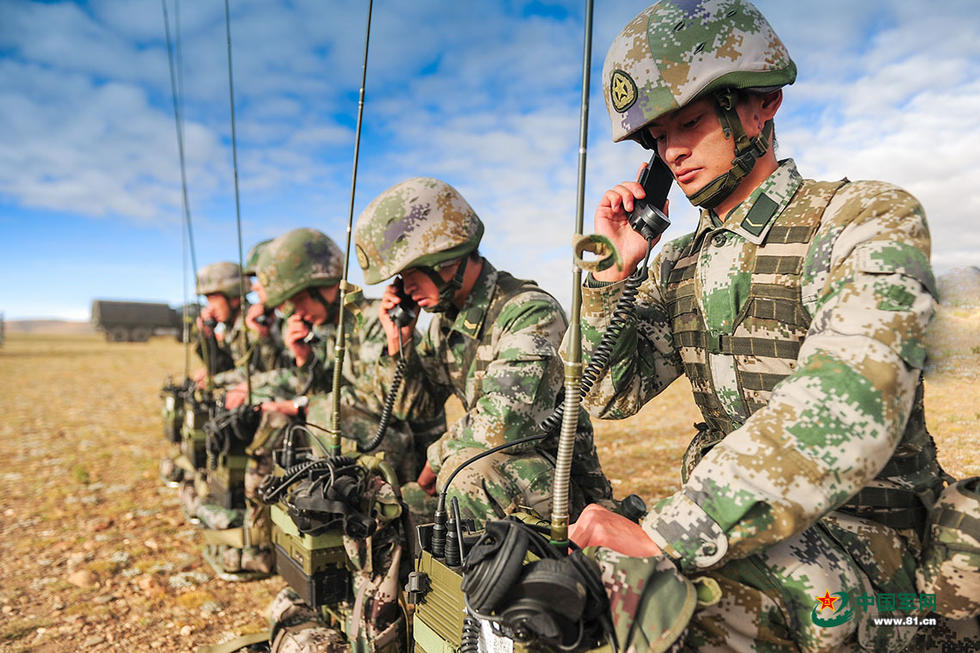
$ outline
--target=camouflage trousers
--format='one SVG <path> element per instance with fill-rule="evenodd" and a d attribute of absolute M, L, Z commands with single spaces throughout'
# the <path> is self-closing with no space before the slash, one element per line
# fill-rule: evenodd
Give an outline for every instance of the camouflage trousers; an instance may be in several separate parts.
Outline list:
<path fill-rule="evenodd" d="M 551 516 L 554 469 L 553 463 L 536 451 L 516 454 L 494 453 L 467 466 L 454 478 L 447 492 L 447 509 L 452 498 L 458 498 L 461 518 L 473 518 L 479 528 L 485 521 L 502 518 L 514 512 L 534 512 L 546 519 Z M 403 500 L 409 509 L 412 520 L 417 524 L 431 521 L 435 506 L 435 498 L 427 496 L 415 482 L 402 487 Z M 453 453 L 443 463 L 435 485 L 442 489 L 452 473 L 465 461 L 484 450 L 469 447 Z M 571 483 L 570 507 L 573 518 L 579 513 L 586 503 L 583 493 L 576 483 Z"/>
<path fill-rule="evenodd" d="M 271 543 L 271 520 L 270 509 L 255 498 L 255 491 L 272 470 L 272 457 L 265 456 L 251 460 L 245 476 L 246 505 L 244 509 L 230 509 L 204 502 L 198 502 L 195 514 L 204 529 L 202 534 L 206 556 L 218 571 L 230 574 L 238 574 L 242 572 L 252 572 L 260 574 L 271 574 L 275 567 L 275 556 Z"/>
<path fill-rule="evenodd" d="M 396 653 L 407 650 L 407 629 L 406 618 L 399 601 L 400 590 L 410 562 L 403 554 L 401 542 L 404 538 L 399 519 L 399 505 L 391 487 L 376 478 L 371 494 L 395 510 L 387 513 L 390 520 L 371 536 L 360 541 L 343 535 L 343 544 L 346 557 L 345 569 L 351 580 L 350 595 L 331 605 L 330 612 L 322 612 L 303 602 L 294 590 L 287 588 L 276 597 L 268 609 L 273 653 L 311 653 L 325 651 L 377 651 L 381 653 Z"/>
<path fill-rule="evenodd" d="M 183 481 L 186 474 L 185 470 L 178 465 L 176 461 L 180 454 L 179 447 L 173 446 L 166 456 L 161 459 L 160 464 L 160 476 L 163 481 L 168 484 L 178 484 Z"/>
<path fill-rule="evenodd" d="M 257 489 L 272 472 L 274 467 L 272 451 L 280 442 L 289 419 L 279 413 L 265 413 L 252 444 L 248 450 L 249 457 L 244 475 L 244 488 L 245 506 L 241 508 L 227 508 L 207 502 L 206 497 L 197 501 L 193 514 L 198 518 L 204 529 L 202 533 L 205 555 L 218 573 L 237 575 L 240 580 L 243 574 L 271 574 L 275 567 L 275 554 L 271 544 L 271 516 L 269 507 L 261 503 L 257 497 Z"/>
<path fill-rule="evenodd" d="M 801 652 L 860 651 L 980 651 L 976 621 L 955 623 L 930 613 L 928 608 L 919 607 L 900 613 L 869 601 L 868 597 L 904 597 L 919 606 L 914 576 L 915 562 L 904 540 L 896 531 L 872 521 L 834 512 L 813 527 L 750 557 L 733 560 L 718 569 L 690 577 L 696 589 L 697 601 L 684 635 L 677 638 L 684 624 L 679 623 L 677 580 L 664 568 L 665 558 L 631 559 L 600 549 L 597 556 L 611 602 L 617 632 L 622 633 L 621 648 L 640 650 L 650 643 L 674 639 L 674 650 L 691 651 Z M 936 626 L 894 625 L 878 625 L 876 619 L 897 617 L 921 620 L 936 617 Z M 819 597 L 829 597 L 833 606 L 822 607 Z"/>

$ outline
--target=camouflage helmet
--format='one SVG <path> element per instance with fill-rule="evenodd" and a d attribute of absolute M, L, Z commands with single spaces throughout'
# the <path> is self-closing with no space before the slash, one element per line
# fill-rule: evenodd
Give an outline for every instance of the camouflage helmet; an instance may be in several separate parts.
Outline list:
<path fill-rule="evenodd" d="M 241 269 L 238 264 L 231 262 L 219 262 L 204 266 L 199 271 L 197 277 L 197 291 L 198 295 L 222 294 L 230 298 L 240 297 L 242 293 L 242 284 Z"/>
<path fill-rule="evenodd" d="M 336 285 L 342 279 L 344 258 L 340 248 L 327 236 L 316 229 L 300 228 L 288 232 L 272 240 L 262 248 L 257 274 L 258 279 L 266 294 L 265 306 L 278 306 L 299 292 L 312 288 Z"/>
<path fill-rule="evenodd" d="M 644 144 L 645 128 L 650 122 L 699 98 L 723 89 L 774 89 L 795 82 L 796 67 L 783 43 L 758 9 L 744 0 L 661 0 L 637 15 L 617 36 L 608 50 L 602 73 L 604 96 L 611 122 L 614 143 L 631 137 Z"/>
<path fill-rule="evenodd" d="M 390 278 L 409 268 L 436 268 L 441 264 L 464 256 L 477 248 L 484 232 L 484 225 L 474 211 L 458 191 L 447 183 L 433 178 L 417 177 L 400 183 L 383 192 L 371 202 L 358 218 L 354 233 L 357 258 L 368 284 L 375 284 Z"/>
<path fill-rule="evenodd" d="M 259 258 L 265 246 L 273 240 L 271 239 L 267 239 L 257 243 L 250 248 L 246 257 L 245 263 L 244 274 L 247 276 L 253 276 L 257 274 L 258 270 Z"/>

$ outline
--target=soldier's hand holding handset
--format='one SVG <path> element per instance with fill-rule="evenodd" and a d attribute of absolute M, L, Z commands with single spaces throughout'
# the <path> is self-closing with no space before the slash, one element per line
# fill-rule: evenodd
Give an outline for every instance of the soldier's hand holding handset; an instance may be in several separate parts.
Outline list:
<path fill-rule="evenodd" d="M 245 319 L 247 326 L 256 332 L 260 338 L 268 338 L 270 330 L 267 322 L 259 319 L 266 314 L 266 308 L 262 302 L 249 306 Z"/>
<path fill-rule="evenodd" d="M 646 199 L 649 193 L 640 182 L 649 163 L 642 163 L 637 174 L 637 181 L 625 181 L 606 191 L 600 201 L 595 214 L 594 222 L 595 233 L 607 236 L 614 243 L 623 259 L 624 266 L 621 270 L 614 266 L 600 272 L 594 272 L 595 280 L 609 282 L 622 280 L 629 276 L 646 255 L 649 246 L 645 237 L 630 224 L 630 216 L 637 207 L 637 200 Z M 662 211 L 667 214 L 668 202 L 664 200 Z M 654 239 L 652 244 L 659 242 L 659 236 Z"/>
<path fill-rule="evenodd" d="M 387 286 L 381 299 L 379 310 L 379 318 L 386 332 L 389 355 L 395 356 L 400 350 L 401 343 L 409 342 L 413 337 L 418 315 L 417 305 L 404 291 L 402 277 L 396 277 L 391 285 Z"/>
<path fill-rule="evenodd" d="M 297 367 L 303 367 L 312 356 L 312 347 L 306 339 L 311 332 L 311 325 L 302 319 L 298 314 L 294 313 L 287 319 L 283 336 L 284 343 L 294 354 Z"/>
<path fill-rule="evenodd" d="M 196 320 L 196 324 L 199 331 L 206 337 L 210 337 L 215 334 L 214 330 L 217 320 L 214 313 L 214 309 L 210 306 L 206 304 L 201 309 L 199 315 Z"/>

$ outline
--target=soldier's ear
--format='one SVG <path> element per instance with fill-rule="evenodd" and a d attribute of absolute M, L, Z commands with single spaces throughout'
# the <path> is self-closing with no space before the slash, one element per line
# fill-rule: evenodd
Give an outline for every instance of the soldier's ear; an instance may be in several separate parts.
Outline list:
<path fill-rule="evenodd" d="M 771 120 L 775 115 L 781 105 L 782 97 L 782 89 L 778 89 L 763 95 L 760 104 L 760 112 L 764 121 Z"/>

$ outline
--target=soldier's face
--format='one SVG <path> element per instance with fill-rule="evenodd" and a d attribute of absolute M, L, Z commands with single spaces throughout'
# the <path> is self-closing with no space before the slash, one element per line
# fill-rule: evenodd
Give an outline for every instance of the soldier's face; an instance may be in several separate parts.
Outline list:
<path fill-rule="evenodd" d="M 713 99 L 702 99 L 691 103 L 650 123 L 647 130 L 656 141 L 658 153 L 668 165 L 678 185 L 686 195 L 692 195 L 717 177 L 727 172 L 731 167 L 734 156 L 734 139 L 725 136 Z M 772 117 L 768 110 L 761 108 L 765 101 L 761 95 L 747 94 L 738 101 L 737 110 L 747 136 L 751 138 L 760 135 L 766 119 Z"/>
<path fill-rule="evenodd" d="M 219 322 L 228 322 L 233 316 L 235 310 L 240 300 L 237 298 L 233 301 L 229 300 L 224 294 L 216 293 L 206 295 L 208 306 L 211 310 L 213 317 Z"/>
<path fill-rule="evenodd" d="M 339 295 L 339 286 L 334 285 L 327 287 L 315 288 L 301 291 L 290 298 L 295 314 L 303 320 L 316 325 L 323 324 L 334 317 L 324 304 L 312 296 L 311 292 L 318 292 L 325 302 L 331 306 L 336 303 Z M 280 310 L 287 310 L 284 305 Z"/>
<path fill-rule="evenodd" d="M 439 291 L 435 284 L 427 274 L 416 268 L 408 268 L 401 273 L 405 291 L 419 306 L 424 308 L 436 305 L 439 301 Z M 451 265 L 438 270 L 438 274 L 447 282 L 451 279 L 455 271 L 456 265 Z"/>
<path fill-rule="evenodd" d="M 266 294 L 261 284 L 256 280 L 254 280 L 251 287 L 256 294 L 262 304 L 265 304 L 266 300 Z"/>

